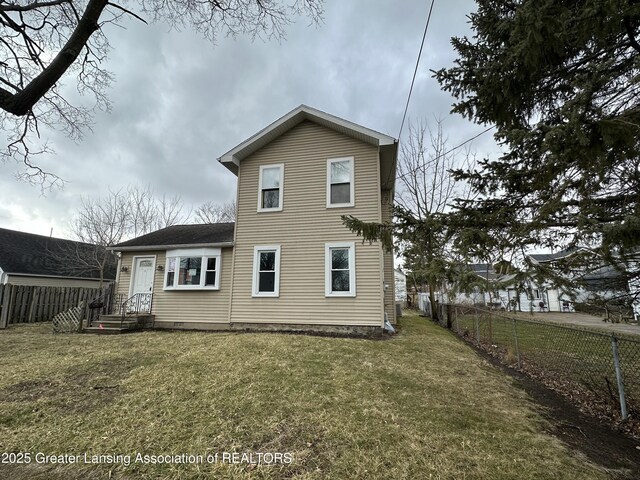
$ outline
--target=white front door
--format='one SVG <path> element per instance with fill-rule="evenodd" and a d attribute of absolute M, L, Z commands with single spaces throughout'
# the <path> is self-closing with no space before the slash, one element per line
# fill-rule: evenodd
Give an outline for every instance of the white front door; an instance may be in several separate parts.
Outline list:
<path fill-rule="evenodd" d="M 132 290 L 130 294 L 131 297 L 126 307 L 126 313 L 143 313 L 141 312 L 151 313 L 151 305 L 154 273 L 155 267 L 155 257 L 136 257 L 134 263 Z"/>
<path fill-rule="evenodd" d="M 131 295 L 134 295 L 138 293 L 151 293 L 153 288 L 154 266 L 154 259 L 149 257 L 139 257 L 135 259 L 134 272 L 134 276 Z"/>

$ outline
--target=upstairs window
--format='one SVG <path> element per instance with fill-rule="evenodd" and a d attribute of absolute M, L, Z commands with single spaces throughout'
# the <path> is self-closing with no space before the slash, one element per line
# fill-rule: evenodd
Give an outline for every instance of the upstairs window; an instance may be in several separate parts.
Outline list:
<path fill-rule="evenodd" d="M 354 206 L 354 161 L 353 157 L 329 159 L 327 162 L 327 207 L 349 207 Z"/>
<path fill-rule="evenodd" d="M 280 246 L 256 246 L 254 250 L 253 289 L 253 296 L 279 297 Z"/>
<path fill-rule="evenodd" d="M 281 211 L 283 207 L 283 190 L 284 164 L 268 165 L 260 166 L 259 177 L 259 187 L 258 212 L 273 211 Z"/>
<path fill-rule="evenodd" d="M 355 296 L 355 245 L 352 241 L 342 243 L 329 243 L 325 244 L 325 296 Z"/>
<path fill-rule="evenodd" d="M 181 289 L 207 289 L 212 290 L 219 289 L 220 261 L 221 254 L 219 248 L 202 248 L 198 249 L 189 249 L 171 250 L 167 251 L 164 290 Z"/>

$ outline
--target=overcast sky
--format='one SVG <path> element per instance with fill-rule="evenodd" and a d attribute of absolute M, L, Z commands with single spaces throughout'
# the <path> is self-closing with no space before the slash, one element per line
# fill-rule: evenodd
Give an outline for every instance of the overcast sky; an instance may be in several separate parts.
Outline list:
<path fill-rule="evenodd" d="M 223 153 L 300 104 L 305 104 L 397 137 L 429 5 L 426 0 L 348 0 L 326 0 L 323 24 L 310 27 L 308 18 L 300 18 L 287 28 L 287 39 L 282 42 L 220 37 L 214 46 L 190 31 L 176 32 L 161 24 L 148 26 L 136 21 L 125 21 L 126 29 L 111 27 L 107 32 L 113 48 L 106 66 L 117 78 L 109 93 L 114 105 L 111 114 L 97 114 L 94 129 L 79 145 L 54 132 L 45 133 L 57 154 L 38 158 L 38 163 L 68 181 L 63 190 L 51 190 L 43 196 L 40 188 L 14 180 L 15 164 L 0 165 L 0 227 L 48 235 L 52 227 L 55 236 L 67 236 L 67 225 L 82 196 L 96 196 L 129 185 L 150 185 L 158 193 L 179 194 L 187 205 L 196 206 L 206 201 L 226 202 L 235 198 L 235 177 L 215 160 Z M 453 99 L 439 89 L 429 70 L 451 65 L 455 57 L 449 37 L 469 33 L 466 15 L 476 7 L 472 0 L 436 2 L 409 110 L 410 119 L 443 117 L 451 146 L 459 143 L 484 129 L 449 113 Z M 473 142 L 473 148 L 480 154 L 496 151 L 490 133 Z"/>

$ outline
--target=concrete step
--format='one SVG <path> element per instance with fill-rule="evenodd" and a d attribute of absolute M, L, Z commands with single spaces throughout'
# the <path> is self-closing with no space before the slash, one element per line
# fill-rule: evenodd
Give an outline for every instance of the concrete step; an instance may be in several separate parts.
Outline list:
<path fill-rule="evenodd" d="M 135 331 L 140 329 L 134 329 L 111 327 L 105 327 L 101 328 L 97 326 L 92 326 L 84 329 L 84 333 L 89 333 L 105 335 L 116 334 L 120 334 Z"/>
<path fill-rule="evenodd" d="M 102 319 L 96 320 L 91 322 L 91 327 L 98 327 L 101 325 L 105 328 L 111 328 L 132 329 L 141 328 L 142 324 L 137 319 L 135 320 L 127 319 L 123 321 L 119 319 Z"/>
<path fill-rule="evenodd" d="M 123 318 L 120 314 L 112 314 L 108 315 L 100 315 L 100 319 L 92 321 L 90 326 L 84 330 L 86 333 L 109 334 L 114 334 L 130 332 L 141 330 L 146 327 L 153 326 L 154 320 L 154 316 L 149 314 L 139 314 L 127 315 Z"/>

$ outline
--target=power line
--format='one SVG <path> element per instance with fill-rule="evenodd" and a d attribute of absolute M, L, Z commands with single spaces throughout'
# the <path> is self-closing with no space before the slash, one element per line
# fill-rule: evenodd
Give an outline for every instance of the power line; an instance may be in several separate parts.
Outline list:
<path fill-rule="evenodd" d="M 447 151 L 437 156 L 430 160 L 432 162 L 449 154 L 481 136 L 486 133 L 495 128 L 495 125 L 494 125 L 487 128 L 481 132 L 455 146 Z M 405 177 L 410 174 L 417 172 L 418 170 L 426 168 L 426 164 L 422 164 L 400 175 L 397 175 L 396 179 L 400 179 Z"/>
<path fill-rule="evenodd" d="M 417 72 L 427 33 L 435 1 L 436 0 L 432 0 L 431 3 L 426 23 L 416 63 L 406 104 L 398 136 L 398 140 L 400 139 L 403 128 L 405 121 L 414 85 Z"/>
<path fill-rule="evenodd" d="M 416 77 L 430 22 L 435 1 L 436 0 L 432 0 L 430 6 L 417 58 L 405 107 L 399 132 L 397 137 L 399 142 L 402 133 L 408 110 Z M 430 161 L 433 161 L 443 157 L 449 154 L 493 129 L 496 126 L 491 126 L 481 132 L 457 145 L 449 150 L 435 157 Z M 410 174 L 414 173 L 420 169 L 426 168 L 425 163 L 403 174 L 396 177 L 397 180 L 405 177 Z M 390 170 L 390 177 L 395 171 L 395 167 Z"/>

